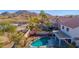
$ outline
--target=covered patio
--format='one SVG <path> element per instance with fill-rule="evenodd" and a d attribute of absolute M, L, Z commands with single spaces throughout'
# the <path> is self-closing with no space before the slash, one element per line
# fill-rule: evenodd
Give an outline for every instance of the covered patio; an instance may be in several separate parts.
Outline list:
<path fill-rule="evenodd" d="M 61 48 L 65 47 L 65 45 L 73 46 L 71 44 L 71 37 L 67 35 L 61 31 L 57 31 L 59 32 L 54 32 L 55 41 L 56 40 L 58 40 L 58 47 L 62 47 Z"/>

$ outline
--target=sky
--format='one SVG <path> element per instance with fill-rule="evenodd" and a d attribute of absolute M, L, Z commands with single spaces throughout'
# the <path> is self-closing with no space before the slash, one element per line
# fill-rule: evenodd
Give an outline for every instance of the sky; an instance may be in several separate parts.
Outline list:
<path fill-rule="evenodd" d="M 47 13 L 53 15 L 63 16 L 66 15 L 79 15 L 79 10 L 43 10 Z M 5 12 L 15 12 L 19 10 L 0 10 L 0 13 Z M 40 13 L 40 10 L 30 10 L 28 11 L 33 12 Z"/>

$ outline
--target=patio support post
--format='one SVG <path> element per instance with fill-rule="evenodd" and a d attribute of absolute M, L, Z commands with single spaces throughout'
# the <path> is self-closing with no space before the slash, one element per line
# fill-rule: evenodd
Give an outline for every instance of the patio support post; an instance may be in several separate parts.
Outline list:
<path fill-rule="evenodd" d="M 61 39 L 59 39 L 59 49 L 61 46 Z"/>

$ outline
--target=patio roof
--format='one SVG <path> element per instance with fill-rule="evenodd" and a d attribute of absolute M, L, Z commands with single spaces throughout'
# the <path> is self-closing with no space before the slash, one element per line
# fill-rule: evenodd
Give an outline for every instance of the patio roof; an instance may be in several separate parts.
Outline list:
<path fill-rule="evenodd" d="M 57 38 L 62 39 L 71 39 L 71 37 L 61 31 L 56 32 L 54 33 Z"/>

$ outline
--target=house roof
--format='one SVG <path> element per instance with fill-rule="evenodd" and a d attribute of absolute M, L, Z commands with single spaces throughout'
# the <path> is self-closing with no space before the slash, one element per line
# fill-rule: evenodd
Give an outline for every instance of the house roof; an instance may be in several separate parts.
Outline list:
<path fill-rule="evenodd" d="M 72 16 L 71 18 L 70 16 L 60 16 L 58 17 L 58 20 L 57 20 L 57 17 L 54 16 L 54 17 L 52 17 L 52 19 L 50 21 L 54 23 L 57 23 L 57 21 L 58 21 L 59 24 L 62 24 L 68 27 L 70 27 L 70 28 L 76 28 L 76 27 L 79 27 L 79 16 Z M 56 20 L 57 20 L 57 21 Z"/>
<path fill-rule="evenodd" d="M 60 16 L 58 18 L 55 16 L 53 17 L 49 20 L 53 23 L 56 23 L 56 21 L 60 22 L 58 23 L 64 22 L 72 18 L 68 17 L 62 16 Z M 57 19 L 58 19 L 59 20 L 57 20 Z"/>
<path fill-rule="evenodd" d="M 68 27 L 73 28 L 79 27 L 79 17 L 73 17 L 71 18 L 65 18 L 64 17 L 63 22 L 60 23 Z"/>

